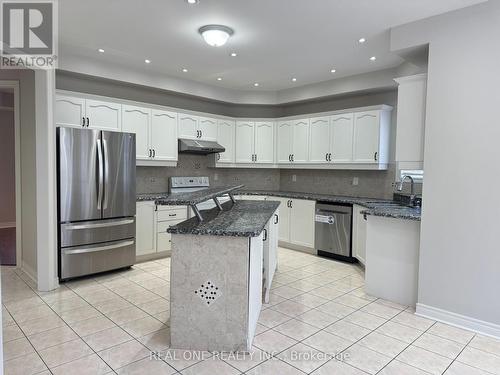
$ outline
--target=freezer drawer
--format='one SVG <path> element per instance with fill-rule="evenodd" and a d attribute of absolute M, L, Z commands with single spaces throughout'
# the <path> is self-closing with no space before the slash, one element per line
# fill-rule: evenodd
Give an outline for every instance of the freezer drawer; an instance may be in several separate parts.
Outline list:
<path fill-rule="evenodd" d="M 129 217 L 125 218 L 113 219 L 90 221 L 86 221 L 74 223 L 69 223 L 61 224 L 61 247 L 75 246 L 121 240 L 126 239 L 135 238 L 135 233 L 136 229 L 135 222 L 135 217 Z"/>
<path fill-rule="evenodd" d="M 60 277 L 62 280 L 75 277 L 97 273 L 130 266 L 135 263 L 135 239 L 109 242 L 93 245 L 89 245 L 70 247 L 61 249 L 61 273 Z"/>

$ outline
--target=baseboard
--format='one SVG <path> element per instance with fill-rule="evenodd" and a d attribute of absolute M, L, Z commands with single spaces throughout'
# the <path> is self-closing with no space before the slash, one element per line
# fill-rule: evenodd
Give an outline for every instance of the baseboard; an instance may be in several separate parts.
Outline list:
<path fill-rule="evenodd" d="M 315 249 L 313 248 L 297 245 L 282 241 L 279 241 L 278 246 L 281 247 L 306 253 L 314 255 L 317 255 L 317 253 Z"/>
<path fill-rule="evenodd" d="M 13 222 L 0 222 L 0 229 L 8 228 L 12 228 L 14 227 L 15 229 L 16 225 L 16 222 L 15 221 Z"/>
<path fill-rule="evenodd" d="M 31 280 L 35 287 L 36 286 L 38 285 L 37 280 L 37 274 L 35 270 L 30 266 L 24 262 L 23 261 L 21 267 L 17 268 L 30 280 Z"/>
<path fill-rule="evenodd" d="M 480 320 L 448 311 L 418 303 L 416 304 L 416 315 L 442 322 L 447 324 L 479 333 L 483 335 L 496 338 L 500 338 L 500 325 Z"/>
<path fill-rule="evenodd" d="M 171 251 L 163 251 L 161 252 L 138 256 L 136 256 L 136 264 L 139 263 L 170 257 L 171 255 Z"/>

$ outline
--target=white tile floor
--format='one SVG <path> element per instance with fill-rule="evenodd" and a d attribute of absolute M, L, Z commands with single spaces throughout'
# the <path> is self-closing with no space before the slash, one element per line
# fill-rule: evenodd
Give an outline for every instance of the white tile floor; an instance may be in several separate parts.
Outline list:
<path fill-rule="evenodd" d="M 262 310 L 252 352 L 231 354 L 198 353 L 169 349 L 169 289 L 170 259 L 164 259 L 136 265 L 132 269 L 66 283 L 57 290 L 49 293 L 36 293 L 14 268 L 2 267 L 4 374 L 185 374 L 201 375 L 248 374 L 260 375 L 289 374 L 378 374 L 393 375 L 416 374 L 436 374 L 459 375 L 500 374 L 500 341 L 415 316 L 411 309 L 366 295 L 363 290 L 363 272 L 358 266 L 341 263 L 286 249 L 279 249 L 279 271 L 276 275 L 271 294 L 271 302 Z M 150 359 L 151 350 L 160 352 L 161 360 Z"/>

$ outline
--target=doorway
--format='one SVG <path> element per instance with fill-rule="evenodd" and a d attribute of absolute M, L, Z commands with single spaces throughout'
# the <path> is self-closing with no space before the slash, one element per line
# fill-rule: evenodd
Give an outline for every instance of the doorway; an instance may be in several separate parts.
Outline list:
<path fill-rule="evenodd" d="M 20 259 L 21 244 L 20 205 L 20 171 L 19 148 L 19 134 L 20 136 L 18 109 L 18 83 L 15 81 L 0 81 L 0 266 L 17 266 Z"/>

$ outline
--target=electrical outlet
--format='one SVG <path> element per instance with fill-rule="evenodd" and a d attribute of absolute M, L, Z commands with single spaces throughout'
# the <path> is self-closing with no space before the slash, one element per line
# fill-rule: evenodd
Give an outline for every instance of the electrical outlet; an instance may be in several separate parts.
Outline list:
<path fill-rule="evenodd" d="M 156 183 L 156 178 L 155 177 L 151 177 L 150 180 L 150 182 L 154 183 L 155 181 Z"/>
<path fill-rule="evenodd" d="M 354 186 L 358 186 L 359 182 L 359 178 L 357 177 L 353 177 L 352 184 Z"/>
<path fill-rule="evenodd" d="M 214 175 L 214 181 L 217 181 L 218 179 L 218 175 L 216 172 Z"/>
<path fill-rule="evenodd" d="M 294 175 L 292 175 L 292 181 L 295 182 L 297 181 L 297 177 L 294 173 Z"/>

